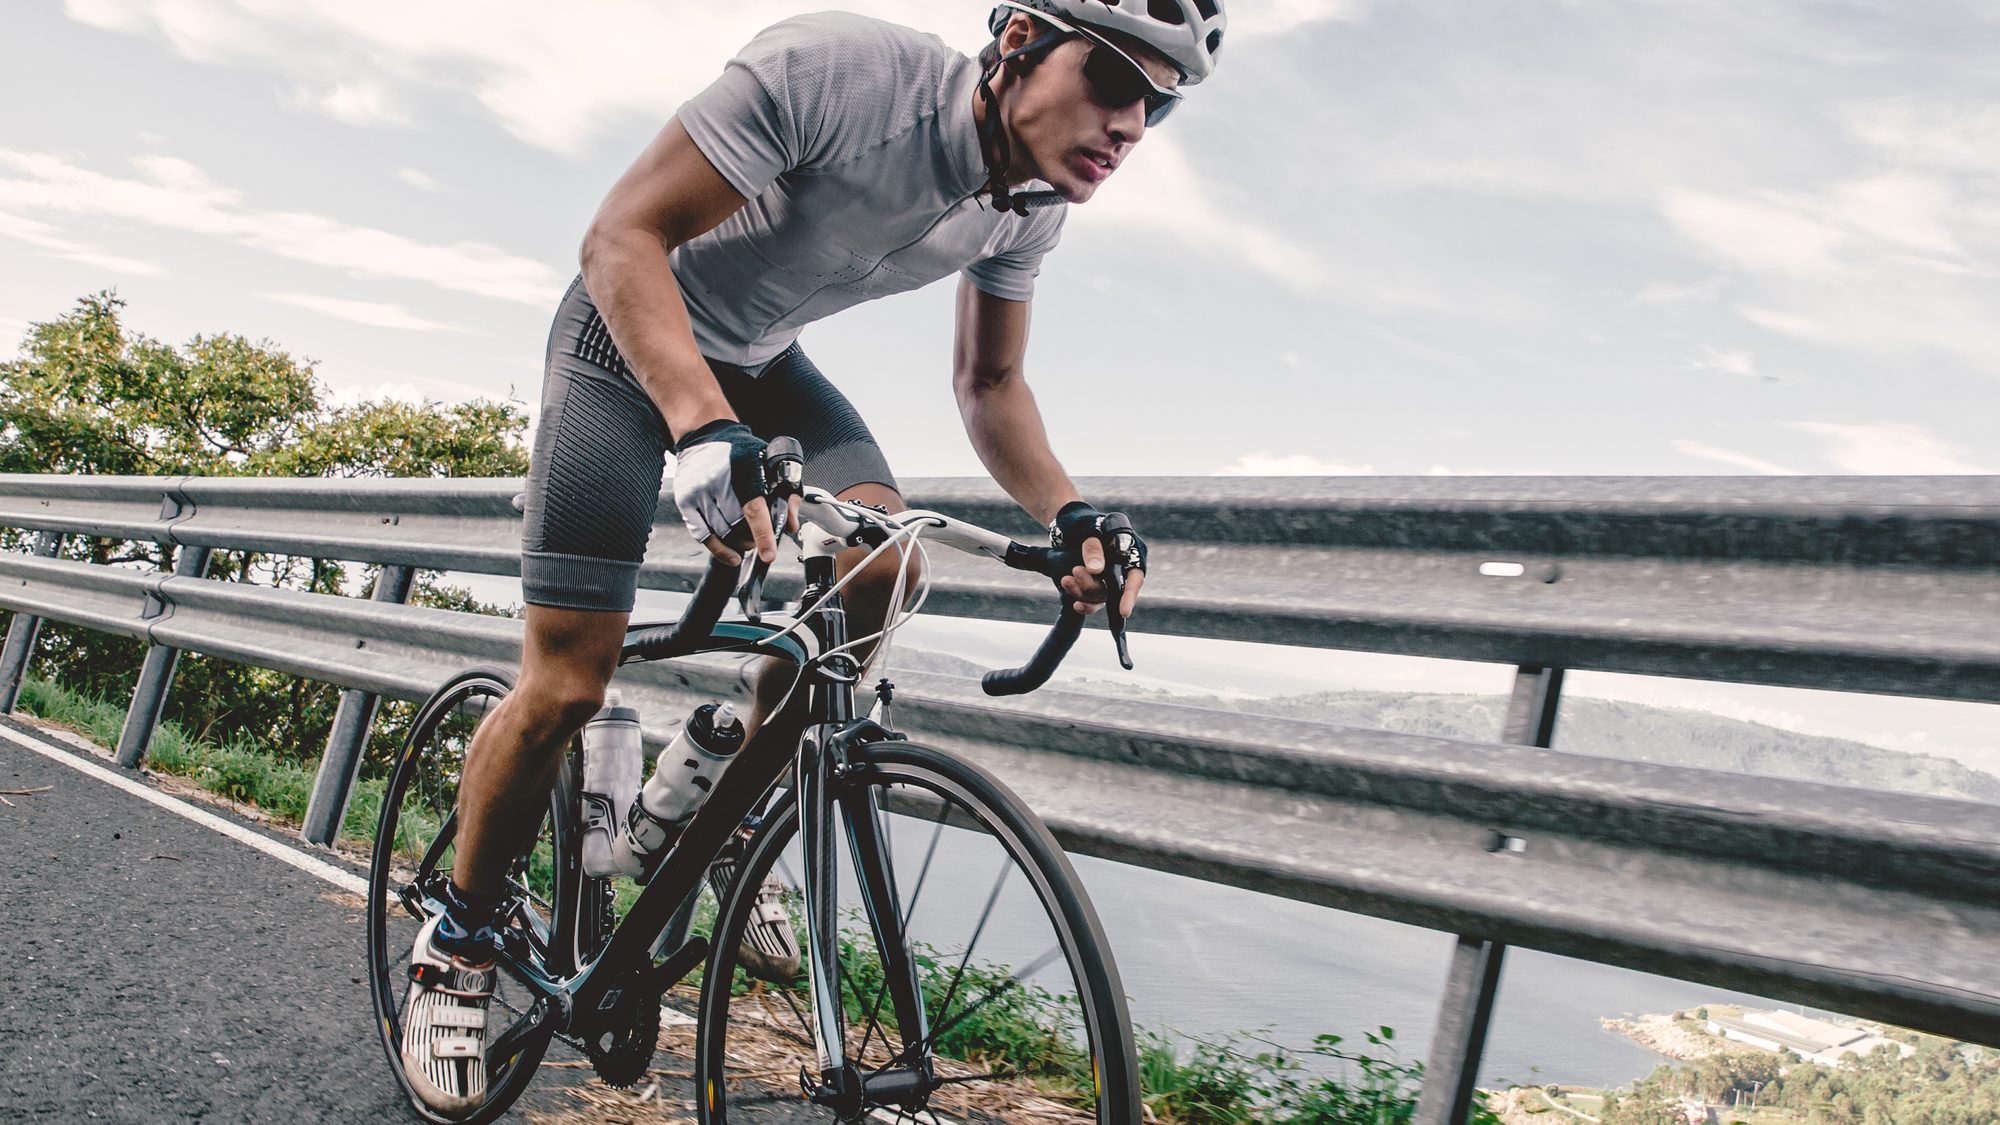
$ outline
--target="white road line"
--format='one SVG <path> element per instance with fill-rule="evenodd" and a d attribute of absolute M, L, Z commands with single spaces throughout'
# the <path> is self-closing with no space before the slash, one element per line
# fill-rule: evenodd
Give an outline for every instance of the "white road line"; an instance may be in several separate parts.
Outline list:
<path fill-rule="evenodd" d="M 153 789 L 116 770 L 81 758 L 70 752 L 57 749 L 0 724 L 0 737 L 38 753 L 226 836 L 365 899 L 368 887 L 365 880 L 334 865 L 281 844 L 233 822 Z"/>
<path fill-rule="evenodd" d="M 57 749 L 0 724 L 0 737 L 34 751 L 222 834 L 365 899 L 367 894 L 366 881 L 350 872 L 281 844 L 228 820 L 153 789 L 116 770 L 81 758 L 70 752 Z M 662 1024 L 669 1027 L 692 1026 L 696 1020 L 662 1003 Z"/>

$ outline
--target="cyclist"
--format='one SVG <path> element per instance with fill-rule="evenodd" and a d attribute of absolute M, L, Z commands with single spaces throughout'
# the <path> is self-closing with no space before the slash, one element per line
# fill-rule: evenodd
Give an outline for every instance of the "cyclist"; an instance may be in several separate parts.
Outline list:
<path fill-rule="evenodd" d="M 493 977 L 490 921 L 502 895 L 506 866 L 540 816 L 565 744 L 599 708 L 623 640 L 668 451 L 675 457 L 674 499 L 691 535 L 726 563 L 749 549 L 771 562 L 777 541 L 757 483 L 765 438 L 788 433 L 804 446 L 808 480 L 846 499 L 904 511 L 898 484 L 862 418 L 798 347 L 801 327 L 843 308 L 960 272 L 953 379 L 967 435 L 995 480 L 1062 543 L 1082 542 L 1085 564 L 1060 584 L 1084 613 L 1105 602 L 1097 511 L 1083 500 L 1053 453 L 1022 371 L 1034 277 L 1062 231 L 1065 204 L 1086 202 L 1190 86 L 1211 74 L 1226 25 L 1221 0 L 1003 0 L 988 20 L 994 39 L 974 62 L 929 35 L 852 14 L 826 13 L 786 20 L 760 32 L 714 83 L 686 104 L 610 190 L 582 243 L 582 272 L 559 307 L 548 348 L 542 412 L 529 474 L 521 570 L 527 611 L 519 684 L 478 730 L 461 784 L 456 861 L 445 909 L 417 935 L 403 1049 L 406 1071 L 426 1102 L 447 1115 L 474 1110 L 483 1102 L 485 1013 Z M 874 633 L 890 615 L 898 564 L 885 557 L 846 589 L 854 635 Z M 783 688 L 761 684 L 752 735 Z M 1126 584 L 1121 609 L 1133 613 L 1144 574 Z M 843 576 L 859 562 L 859 549 L 839 560 Z M 797 738 L 772 722 L 761 737 Z"/>

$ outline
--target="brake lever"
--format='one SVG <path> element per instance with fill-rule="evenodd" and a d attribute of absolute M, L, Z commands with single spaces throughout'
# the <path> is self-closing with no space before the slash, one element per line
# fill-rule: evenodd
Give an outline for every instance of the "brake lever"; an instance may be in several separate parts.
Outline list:
<path fill-rule="evenodd" d="M 772 523 L 774 541 L 782 542 L 787 532 L 790 512 L 789 498 L 802 492 L 803 454 L 797 440 L 787 437 L 777 437 L 768 444 L 764 455 L 765 501 Z M 753 624 L 761 621 L 762 591 L 771 566 L 753 551 L 749 554 L 752 561 L 747 579 L 738 591 L 738 606 L 745 619 Z"/>
<path fill-rule="evenodd" d="M 1108 627 L 1113 639 L 1121 665 L 1126 671 L 1133 668 L 1126 637 L 1125 618 L 1121 611 L 1123 594 L 1127 577 L 1137 558 L 1135 533 L 1128 517 L 1122 513 L 1108 513 L 1099 527 L 1107 550 L 1102 580 L 1107 592 Z"/>

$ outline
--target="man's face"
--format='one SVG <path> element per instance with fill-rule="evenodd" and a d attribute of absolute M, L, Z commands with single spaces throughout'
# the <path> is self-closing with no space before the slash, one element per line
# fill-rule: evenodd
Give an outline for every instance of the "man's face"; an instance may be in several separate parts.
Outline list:
<path fill-rule="evenodd" d="M 1009 121 L 1038 178 L 1047 182 L 1070 203 L 1084 203 L 1117 168 L 1146 132 L 1144 101 L 1118 106 L 1102 105 L 1082 68 L 1091 51 L 1101 49 L 1079 36 L 1061 42 L 1016 87 Z M 1128 38 L 1107 36 L 1143 67 L 1159 86 L 1171 89 L 1178 81 L 1178 70 L 1163 57 Z"/>

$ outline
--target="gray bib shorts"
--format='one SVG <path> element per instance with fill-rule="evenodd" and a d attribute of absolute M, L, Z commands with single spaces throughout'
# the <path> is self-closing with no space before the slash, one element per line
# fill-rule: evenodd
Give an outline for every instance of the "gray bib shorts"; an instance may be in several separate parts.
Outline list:
<path fill-rule="evenodd" d="M 631 612 L 638 573 L 655 520 L 675 536 L 685 534 L 671 495 L 660 491 L 672 438 L 662 418 L 621 356 L 579 276 L 557 310 L 548 345 L 540 419 L 527 480 L 521 566 L 524 601 L 551 608 Z M 794 343 L 755 375 L 711 359 L 710 366 L 736 415 L 760 437 L 791 436 L 804 448 L 807 483 L 836 493 L 863 482 L 899 488 L 886 460 L 860 414 Z"/>

